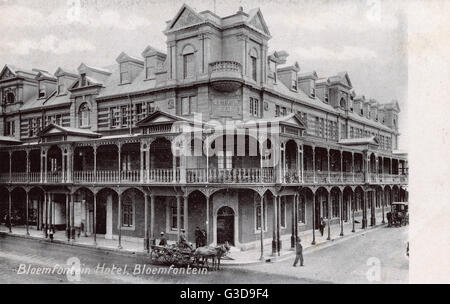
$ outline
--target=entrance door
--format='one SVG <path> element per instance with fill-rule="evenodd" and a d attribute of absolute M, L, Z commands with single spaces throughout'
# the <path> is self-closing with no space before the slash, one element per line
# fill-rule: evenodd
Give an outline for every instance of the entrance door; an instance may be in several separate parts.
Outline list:
<path fill-rule="evenodd" d="M 316 199 L 314 204 L 315 206 L 315 229 L 319 229 L 320 217 L 321 217 L 320 212 L 320 202 Z"/>
<path fill-rule="evenodd" d="M 234 245 L 234 210 L 229 207 L 223 207 L 219 209 L 217 217 L 217 244 L 222 244 L 228 241 L 232 245 Z"/>
<path fill-rule="evenodd" d="M 106 234 L 106 206 L 105 202 L 102 202 L 98 200 L 97 202 L 96 219 L 96 233 L 99 234 Z"/>

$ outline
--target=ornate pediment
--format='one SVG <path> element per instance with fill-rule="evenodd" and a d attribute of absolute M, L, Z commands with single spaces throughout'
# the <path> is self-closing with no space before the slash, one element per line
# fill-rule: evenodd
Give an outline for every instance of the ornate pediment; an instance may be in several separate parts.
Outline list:
<path fill-rule="evenodd" d="M 16 77 L 15 73 L 11 71 L 11 70 L 6 64 L 5 66 L 0 74 L 0 80 L 4 80 Z"/>
<path fill-rule="evenodd" d="M 262 32 L 269 36 L 270 36 L 270 33 L 267 26 L 265 21 L 259 8 L 254 11 L 250 12 L 250 14 L 248 24 Z"/>
<path fill-rule="evenodd" d="M 198 14 L 195 11 L 185 4 L 181 8 L 178 13 L 169 25 L 168 30 L 173 30 L 182 28 L 198 24 L 204 21 L 202 17 Z"/>

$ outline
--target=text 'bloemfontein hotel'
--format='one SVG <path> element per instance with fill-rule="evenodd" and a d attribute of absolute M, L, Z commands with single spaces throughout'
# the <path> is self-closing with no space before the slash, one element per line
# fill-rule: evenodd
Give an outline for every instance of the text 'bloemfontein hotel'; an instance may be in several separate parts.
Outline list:
<path fill-rule="evenodd" d="M 384 104 L 354 93 L 349 76 L 346 72 L 320 79 L 315 72 L 301 72 L 298 64 L 286 66 L 287 51 L 268 52 L 269 31 L 260 10 L 242 11 L 223 18 L 209 11 L 198 13 L 185 4 L 167 25 L 167 51 L 161 52 L 148 45 L 139 58 L 121 52 L 113 66 L 98 68 L 81 63 L 76 73 L 61 67 L 53 74 L 41 69 L 25 70 L 6 64 L 0 74 L 1 115 L 0 123 L 0 197 L 2 221 L 9 215 L 14 227 L 21 225 L 46 232 L 45 226 L 67 231 L 68 238 L 75 238 L 74 230 L 83 227 L 83 235 L 112 239 L 142 242 L 144 247 L 163 230 L 174 241 L 182 228 L 186 229 L 189 240 L 193 241 L 195 228 L 207 229 L 208 244 L 228 242 L 243 249 L 259 246 L 262 227 L 264 243 L 272 243 L 274 250 L 288 246 L 298 231 L 311 230 L 322 216 L 334 226 L 350 220 L 353 209 L 363 226 L 374 225 L 376 213 L 386 212 L 389 202 L 407 200 L 407 154 L 397 153 L 399 104 L 395 101 Z"/>

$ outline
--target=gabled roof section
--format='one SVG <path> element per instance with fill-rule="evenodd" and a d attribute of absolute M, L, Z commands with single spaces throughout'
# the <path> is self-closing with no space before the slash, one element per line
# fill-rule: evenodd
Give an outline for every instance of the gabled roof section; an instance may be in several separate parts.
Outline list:
<path fill-rule="evenodd" d="M 316 71 L 311 71 L 313 72 L 307 72 L 299 74 L 298 77 L 299 80 L 310 79 L 318 80 L 316 79 L 318 79 L 318 75 L 317 75 Z"/>
<path fill-rule="evenodd" d="M 6 64 L 3 68 L 1 72 L 0 73 L 0 80 L 2 80 L 16 77 L 16 73 L 15 68 L 16 67 Z"/>
<path fill-rule="evenodd" d="M 185 118 L 167 113 L 159 110 L 152 113 L 146 117 L 136 123 L 136 126 L 141 127 L 150 125 L 161 124 L 168 124 L 173 123 L 179 121 L 190 122 L 194 122 Z"/>
<path fill-rule="evenodd" d="M 77 70 L 81 74 L 85 73 L 88 71 L 92 71 L 98 73 L 103 74 L 107 76 L 111 75 L 111 72 L 108 70 L 101 68 L 89 66 L 84 63 L 81 63 Z"/>
<path fill-rule="evenodd" d="M 337 143 L 344 145 L 350 146 L 357 145 L 373 145 L 377 146 L 380 144 L 379 143 L 375 136 L 369 136 L 371 137 L 356 138 L 342 139 Z"/>
<path fill-rule="evenodd" d="M 306 127 L 302 120 L 300 115 L 296 113 L 291 113 L 287 115 L 269 119 L 261 119 L 251 120 L 243 123 L 242 126 L 245 127 L 252 127 L 258 125 L 265 125 L 272 124 L 270 125 L 279 124 L 283 124 L 288 125 L 302 129 L 306 129 Z"/>
<path fill-rule="evenodd" d="M 63 76 L 67 76 L 73 78 L 78 78 L 78 74 L 74 72 L 66 70 L 60 67 L 58 67 L 58 68 L 54 74 L 54 76 L 58 77 Z"/>
<path fill-rule="evenodd" d="M 130 56 L 124 52 L 121 52 L 119 56 L 116 58 L 116 62 L 120 64 L 120 63 L 127 62 L 132 62 L 140 65 L 144 65 L 144 61 L 138 58 Z"/>
<path fill-rule="evenodd" d="M 391 102 L 384 104 L 384 108 L 387 110 L 392 109 L 398 112 L 400 112 L 400 109 L 399 104 L 397 100 L 392 100 Z"/>
<path fill-rule="evenodd" d="M 349 76 L 347 72 L 340 72 L 333 76 L 328 77 L 332 85 L 333 84 L 340 84 L 350 89 L 352 88 L 352 84 L 350 80 Z"/>
<path fill-rule="evenodd" d="M 45 80 L 56 81 L 56 77 L 55 76 L 51 74 L 47 71 L 40 70 L 36 76 L 35 79 L 38 80 Z"/>
<path fill-rule="evenodd" d="M 144 50 L 141 55 L 145 58 L 146 57 L 154 55 L 158 55 L 162 57 L 166 57 L 166 54 L 163 52 L 157 49 L 152 47 L 149 44 Z"/>
<path fill-rule="evenodd" d="M 257 8 L 250 10 L 248 14 L 247 24 L 255 28 L 270 37 L 271 36 L 269 30 L 261 12 L 260 8 Z"/>
<path fill-rule="evenodd" d="M 190 26 L 199 24 L 205 22 L 204 18 L 189 6 L 187 4 L 183 4 L 183 5 L 175 16 L 168 24 L 166 29 L 166 33 L 168 31 L 175 30 Z"/>
<path fill-rule="evenodd" d="M 39 132 L 38 135 L 40 137 L 46 137 L 56 135 L 72 135 L 89 138 L 97 138 L 101 137 L 101 134 L 97 133 L 91 131 L 86 129 L 82 129 L 67 127 L 63 127 L 58 125 L 52 124 L 50 124 Z"/>

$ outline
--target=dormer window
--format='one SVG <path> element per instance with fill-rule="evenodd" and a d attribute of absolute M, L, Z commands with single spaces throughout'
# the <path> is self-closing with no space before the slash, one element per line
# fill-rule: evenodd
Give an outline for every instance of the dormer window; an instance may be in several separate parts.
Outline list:
<path fill-rule="evenodd" d="M 313 97 L 314 99 L 315 95 L 315 88 L 311 87 L 310 93 L 311 97 Z"/>
<path fill-rule="evenodd" d="M 84 73 L 82 74 L 81 75 L 81 85 L 79 86 L 84 87 L 88 84 L 87 83 L 86 74 Z"/>
<path fill-rule="evenodd" d="M 340 107 L 345 110 L 346 106 L 346 103 L 344 98 L 341 98 L 340 103 Z"/>
<path fill-rule="evenodd" d="M 325 96 L 325 102 L 328 103 L 329 101 L 329 95 L 328 91 L 326 91 Z"/>
<path fill-rule="evenodd" d="M 292 72 L 292 89 L 296 91 L 297 91 L 298 87 L 297 74 L 298 73 Z"/>
<path fill-rule="evenodd" d="M 363 116 L 364 114 L 364 112 L 362 108 L 360 110 L 360 115 Z"/>
<path fill-rule="evenodd" d="M 120 82 L 121 84 L 125 84 L 130 83 L 130 75 L 129 70 L 128 70 L 126 65 L 122 63 L 121 65 L 120 63 Z"/>
<path fill-rule="evenodd" d="M 45 86 L 44 85 L 40 85 L 39 88 L 39 98 L 44 98 L 46 94 Z"/>
<path fill-rule="evenodd" d="M 152 65 L 152 59 L 151 57 L 147 57 L 145 60 L 146 72 L 146 79 L 149 79 L 152 75 L 155 69 L 155 67 L 156 66 Z"/>
<path fill-rule="evenodd" d="M 64 83 L 61 82 L 61 80 L 58 80 L 58 88 L 57 86 L 58 95 L 64 94 L 65 92 L 65 87 Z"/>

